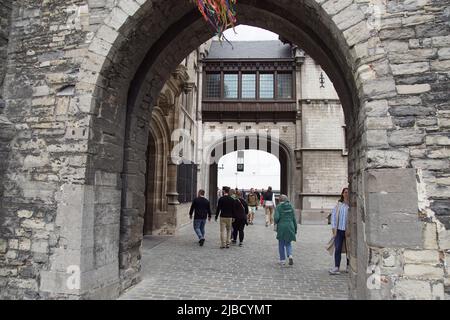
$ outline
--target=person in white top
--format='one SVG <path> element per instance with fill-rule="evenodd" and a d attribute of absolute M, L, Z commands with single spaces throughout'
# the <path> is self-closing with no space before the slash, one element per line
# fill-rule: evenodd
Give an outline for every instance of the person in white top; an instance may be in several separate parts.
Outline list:
<path fill-rule="evenodd" d="M 348 258 L 348 252 L 346 238 L 346 233 L 348 220 L 349 202 L 349 195 L 348 188 L 344 188 L 341 193 L 341 197 L 338 203 L 332 212 L 331 219 L 331 225 L 334 238 L 335 254 L 334 252 L 335 267 L 328 272 L 333 275 L 336 274 L 340 274 L 339 270 L 341 261 L 341 256 L 343 247 L 345 246 L 347 256 Z M 346 272 L 348 272 L 349 260 L 347 257 L 347 267 Z"/>

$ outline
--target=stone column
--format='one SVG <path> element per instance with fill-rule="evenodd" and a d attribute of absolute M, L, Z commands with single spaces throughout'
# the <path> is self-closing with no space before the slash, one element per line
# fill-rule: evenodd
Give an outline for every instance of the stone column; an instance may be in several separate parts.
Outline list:
<path fill-rule="evenodd" d="M 177 164 L 173 162 L 169 156 L 168 160 L 167 173 L 167 194 L 166 192 L 168 204 L 167 211 L 167 217 L 164 230 L 160 231 L 166 234 L 174 234 L 176 230 L 177 226 L 177 208 L 179 205 L 177 187 Z"/>

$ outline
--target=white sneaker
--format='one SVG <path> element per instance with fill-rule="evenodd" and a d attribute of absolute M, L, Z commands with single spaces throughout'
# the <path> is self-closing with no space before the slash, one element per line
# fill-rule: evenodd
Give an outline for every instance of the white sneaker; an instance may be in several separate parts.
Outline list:
<path fill-rule="evenodd" d="M 336 275 L 340 274 L 339 269 L 340 268 L 335 267 L 330 270 L 329 271 L 330 274 L 332 275 Z"/>
<path fill-rule="evenodd" d="M 284 260 L 280 261 L 277 263 L 281 266 L 285 266 L 286 265 Z"/>
<path fill-rule="evenodd" d="M 289 257 L 289 265 L 292 266 L 293 264 L 293 258 L 291 254 Z"/>

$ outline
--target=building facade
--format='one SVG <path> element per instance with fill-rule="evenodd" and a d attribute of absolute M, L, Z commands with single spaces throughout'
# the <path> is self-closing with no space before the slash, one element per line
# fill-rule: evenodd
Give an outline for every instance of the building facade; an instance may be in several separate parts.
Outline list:
<path fill-rule="evenodd" d="M 326 216 L 335 204 L 342 189 L 348 185 L 347 176 L 347 156 L 345 142 L 345 123 L 341 104 L 332 83 L 318 64 L 298 47 L 279 41 L 251 41 L 227 43 L 221 44 L 214 40 L 207 54 L 202 61 L 203 71 L 202 119 L 203 127 L 202 158 L 214 160 L 204 162 L 198 181 L 208 190 L 211 199 L 216 199 L 217 181 L 217 163 L 221 156 L 233 151 L 245 149 L 256 149 L 272 153 L 279 159 L 281 168 L 280 188 L 279 192 L 287 194 L 295 205 L 300 223 L 327 223 Z"/>
<path fill-rule="evenodd" d="M 199 60 L 208 43 L 202 45 L 186 57 L 177 67 L 165 83 L 160 93 L 151 115 L 147 156 L 145 204 L 144 225 L 143 233 L 157 235 L 174 235 L 177 229 L 189 222 L 188 210 L 192 201 L 197 193 L 197 151 L 201 128 L 201 123 L 197 119 L 200 106 L 199 93 L 200 87 Z"/>

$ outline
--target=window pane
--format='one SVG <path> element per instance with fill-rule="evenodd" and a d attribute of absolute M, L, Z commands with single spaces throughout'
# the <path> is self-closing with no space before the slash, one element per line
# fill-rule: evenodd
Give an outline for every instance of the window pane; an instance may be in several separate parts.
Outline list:
<path fill-rule="evenodd" d="M 255 99 L 256 97 L 256 75 L 254 74 L 242 74 L 242 98 L 245 99 Z"/>
<path fill-rule="evenodd" d="M 261 99 L 273 99 L 274 97 L 274 79 L 273 74 L 260 74 L 260 79 L 259 83 L 260 87 L 260 92 L 259 94 Z"/>
<path fill-rule="evenodd" d="M 238 95 L 238 75 L 236 74 L 225 74 L 224 77 L 224 98 L 233 99 L 237 99 Z"/>
<path fill-rule="evenodd" d="M 284 74 L 278 74 L 278 80 L 277 85 L 278 89 L 277 90 L 278 98 L 292 99 L 292 74 L 286 74 L 288 73 Z"/>
<path fill-rule="evenodd" d="M 220 98 L 220 74 L 216 73 L 218 74 L 207 74 L 206 77 L 206 97 L 209 98 Z"/>

